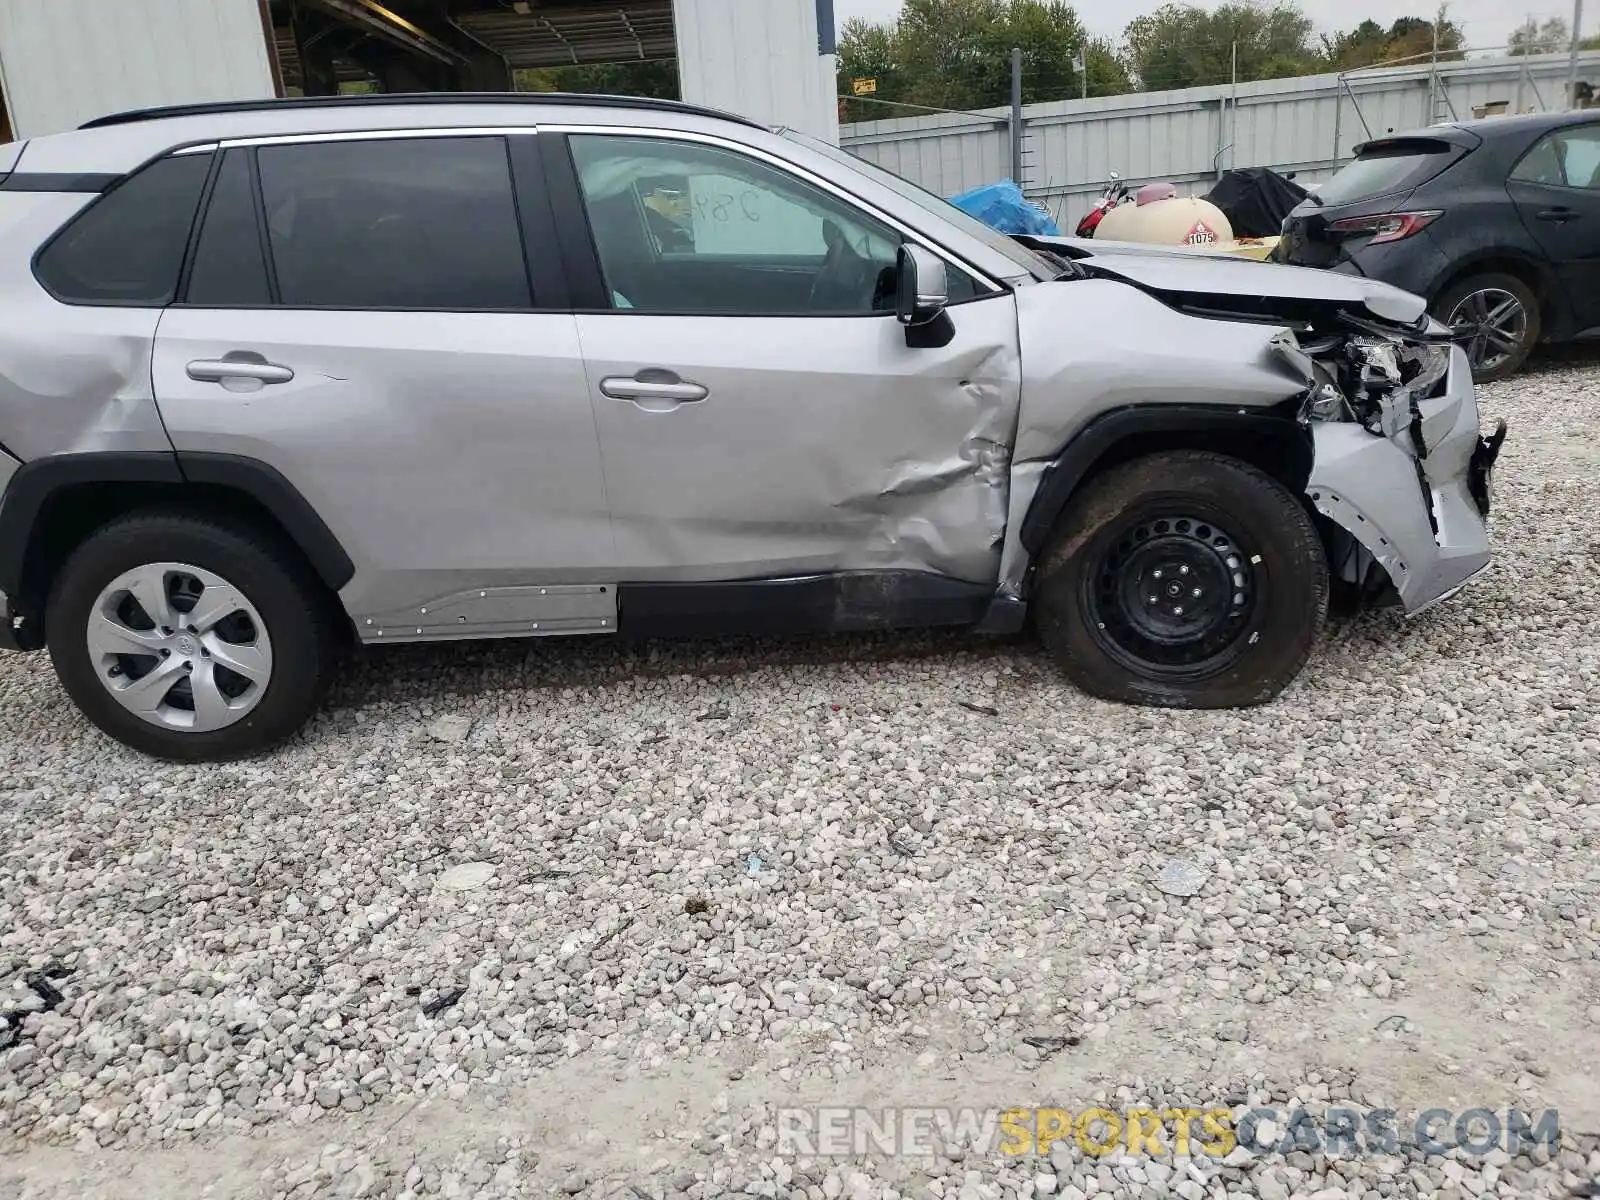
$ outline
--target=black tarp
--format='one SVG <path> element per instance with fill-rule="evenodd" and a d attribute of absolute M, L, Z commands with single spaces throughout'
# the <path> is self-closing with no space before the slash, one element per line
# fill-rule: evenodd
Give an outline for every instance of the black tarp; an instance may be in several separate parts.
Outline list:
<path fill-rule="evenodd" d="M 1308 192 L 1293 181 L 1267 168 L 1258 167 L 1229 170 L 1205 197 L 1227 216 L 1236 237 L 1266 238 L 1279 235 L 1284 220 L 1293 208 L 1308 196 Z"/>

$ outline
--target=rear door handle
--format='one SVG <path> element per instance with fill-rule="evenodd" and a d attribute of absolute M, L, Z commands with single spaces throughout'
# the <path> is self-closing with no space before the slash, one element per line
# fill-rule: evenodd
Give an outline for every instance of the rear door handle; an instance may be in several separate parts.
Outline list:
<path fill-rule="evenodd" d="M 193 380 L 203 382 L 253 381 L 257 385 L 286 383 L 294 380 L 294 371 L 289 367 L 260 360 L 258 355 L 248 359 L 227 357 L 219 360 L 196 360 L 188 363 L 186 369 L 188 376 Z"/>
<path fill-rule="evenodd" d="M 1564 223 L 1578 218 L 1581 214 L 1575 210 L 1567 207 L 1555 207 L 1539 211 L 1536 215 L 1540 220 Z"/>
<path fill-rule="evenodd" d="M 704 385 L 682 379 L 674 372 L 653 368 L 639 371 L 632 377 L 613 376 L 602 379 L 599 385 L 600 391 L 610 398 L 632 402 L 646 411 L 670 411 L 686 403 L 695 403 L 705 400 L 710 392 Z"/>

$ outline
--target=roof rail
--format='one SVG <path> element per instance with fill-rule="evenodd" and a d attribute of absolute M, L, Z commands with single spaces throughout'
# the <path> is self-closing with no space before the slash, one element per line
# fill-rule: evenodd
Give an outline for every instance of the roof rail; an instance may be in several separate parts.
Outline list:
<path fill-rule="evenodd" d="M 299 97 L 201 103 L 140 109 L 103 116 L 84 123 L 79 129 L 91 129 L 169 118 L 283 110 L 396 105 L 517 104 L 537 106 L 558 104 L 668 112 L 716 118 L 762 129 L 759 123 L 732 113 L 686 103 L 649 98 L 563 93 L 471 92 L 439 93 L 376 93 L 345 96 Z"/>

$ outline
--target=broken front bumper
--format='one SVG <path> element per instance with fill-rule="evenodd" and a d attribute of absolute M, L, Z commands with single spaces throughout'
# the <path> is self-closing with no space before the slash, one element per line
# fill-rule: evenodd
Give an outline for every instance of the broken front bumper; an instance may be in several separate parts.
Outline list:
<path fill-rule="evenodd" d="M 1506 433 L 1503 421 L 1489 437 L 1482 436 L 1470 367 L 1460 347 L 1454 349 L 1445 394 L 1421 403 L 1422 454 L 1414 446 L 1410 429 L 1388 439 L 1351 422 L 1314 422 L 1312 427 L 1315 458 L 1306 492 L 1319 512 L 1348 532 L 1389 575 L 1404 611 L 1414 614 L 1449 596 L 1488 565 L 1490 554 L 1486 521 L 1490 502 L 1492 471 Z"/>

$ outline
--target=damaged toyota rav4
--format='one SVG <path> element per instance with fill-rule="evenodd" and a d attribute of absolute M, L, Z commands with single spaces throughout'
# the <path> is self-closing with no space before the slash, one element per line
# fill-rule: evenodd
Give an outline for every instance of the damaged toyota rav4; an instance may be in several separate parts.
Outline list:
<path fill-rule="evenodd" d="M 1306 664 L 1335 588 L 1415 613 L 1452 594 L 1487 565 L 1490 475 L 1505 428 L 1483 436 L 1467 359 L 1414 296 L 1350 276 L 1124 247 L 1007 239 L 897 177 L 808 138 L 683 105 L 609 98 L 437 95 L 272 101 L 149 110 L 0 149 L 0 643 L 19 652 L 47 648 L 63 686 L 90 721 L 130 746 L 164 757 L 202 761 L 253 752 L 293 734 L 310 716 L 342 649 L 351 645 L 581 634 L 650 636 L 955 626 L 1005 633 L 1032 621 L 1068 679 L 1108 700 L 1181 707 L 1245 706 L 1271 700 Z"/>

